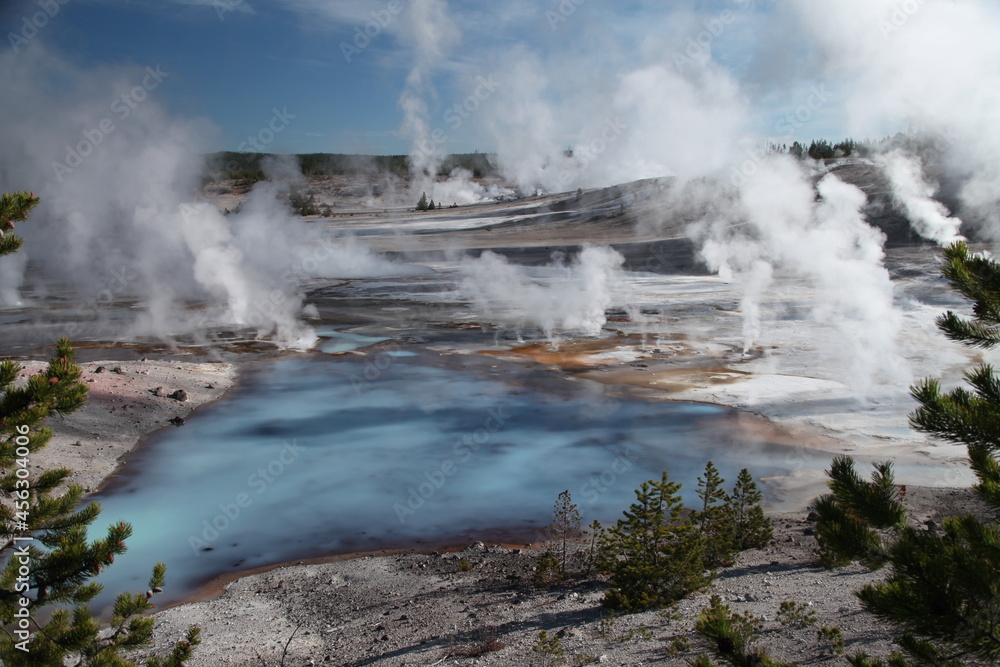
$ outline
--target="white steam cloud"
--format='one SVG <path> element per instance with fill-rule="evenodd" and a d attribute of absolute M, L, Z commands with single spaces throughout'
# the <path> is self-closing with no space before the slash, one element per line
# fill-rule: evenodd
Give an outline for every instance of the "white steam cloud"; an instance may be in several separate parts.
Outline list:
<path fill-rule="evenodd" d="M 0 158 L 0 186 L 4 190 L 33 190 L 42 200 L 29 221 L 18 229 L 28 240 L 21 254 L 0 260 L 4 297 L 9 302 L 19 302 L 20 272 L 27 258 L 34 270 L 35 294 L 43 295 L 46 289 L 66 290 L 80 310 L 97 318 L 106 312 L 103 305 L 138 299 L 142 311 L 131 321 L 129 334 L 172 335 L 220 325 L 249 327 L 285 346 L 309 346 L 315 338 L 310 328 L 301 323 L 302 285 L 308 277 L 398 273 L 403 269 L 368 254 L 364 249 L 328 239 L 293 215 L 275 195 L 280 182 L 263 182 L 238 214 L 227 217 L 197 199 L 202 164 L 199 154 L 212 132 L 203 124 L 171 118 L 156 101 L 156 87 L 170 85 L 170 72 L 157 66 L 84 71 L 35 44 L 16 55 L 0 55 L 0 88 L 20 93 L 10 96 L 0 112 L 0 143 L 6 147 Z"/>
<path fill-rule="evenodd" d="M 606 247 L 584 247 L 569 264 L 558 262 L 539 271 L 511 264 L 502 256 L 486 250 L 478 259 L 466 259 L 461 266 L 462 278 L 459 289 L 462 296 L 471 300 L 478 310 L 491 320 L 520 333 L 529 327 L 538 327 L 550 341 L 560 334 L 598 336 L 607 321 L 606 312 L 611 307 L 624 307 L 627 302 L 627 287 L 622 266 L 624 259 L 617 251 Z"/>
<path fill-rule="evenodd" d="M 809 283 L 817 298 L 812 305 L 812 319 L 834 326 L 838 335 L 826 343 L 849 371 L 849 384 L 863 396 L 876 382 L 904 382 L 909 378 L 904 362 L 897 350 L 897 339 L 901 326 L 901 316 L 894 306 L 892 284 L 883 263 L 884 234 L 867 224 L 861 212 L 867 197 L 858 187 L 844 183 L 832 174 L 825 175 L 814 188 L 811 177 L 793 159 L 778 155 L 762 163 L 757 173 L 740 186 L 737 201 L 692 227 L 691 234 L 701 243 L 704 261 L 722 277 L 743 282 L 744 350 L 748 350 L 764 336 L 760 301 L 777 273 Z"/>
<path fill-rule="evenodd" d="M 819 47 L 816 73 L 830 79 L 842 106 L 847 131 L 858 137 L 875 137 L 909 128 L 933 139 L 944 155 L 944 166 L 954 185 L 962 207 L 957 212 L 963 220 L 996 239 L 1000 237 L 1000 128 L 996 121 L 1000 108 L 1000 42 L 995 37 L 1000 27 L 1000 8 L 995 3 L 966 0 L 950 2 L 898 2 L 894 0 L 848 0 L 826 3 L 795 0 L 780 9 L 790 13 L 789 20 L 799 24 L 804 38 Z"/>
<path fill-rule="evenodd" d="M 399 99 L 399 104 L 404 114 L 402 131 L 412 141 L 409 153 L 410 169 L 410 192 L 415 204 L 419 193 L 426 193 L 427 197 L 438 204 L 466 204 L 479 202 L 494 194 L 471 180 L 472 174 L 466 170 L 453 169 L 446 180 L 439 181 L 437 175 L 448 153 L 445 130 L 432 122 L 431 107 L 439 98 L 432 81 L 435 70 L 443 65 L 449 52 L 461 39 L 460 30 L 451 17 L 445 0 L 426 0 L 410 4 L 403 16 L 407 26 L 400 33 L 401 40 L 409 47 L 414 63 L 406 79 L 405 88 Z"/>
<path fill-rule="evenodd" d="M 964 238 L 959 233 L 962 222 L 959 218 L 950 216 L 949 212 L 943 204 L 932 198 L 938 188 L 926 180 L 920 160 L 899 150 L 895 150 L 885 155 L 879 157 L 877 161 L 883 168 L 891 184 L 896 203 L 903 208 L 911 224 L 920 235 L 941 245 L 945 245 Z"/>

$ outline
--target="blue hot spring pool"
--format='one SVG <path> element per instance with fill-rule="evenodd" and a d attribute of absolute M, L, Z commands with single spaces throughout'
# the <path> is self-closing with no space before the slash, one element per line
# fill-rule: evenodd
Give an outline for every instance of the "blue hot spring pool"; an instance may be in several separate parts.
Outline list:
<path fill-rule="evenodd" d="M 167 564 L 167 587 L 160 604 L 186 599 L 214 578 L 290 560 L 386 548 L 428 548 L 477 540 L 533 541 L 550 518 L 557 493 L 569 489 L 587 522 L 613 520 L 628 506 L 639 483 L 667 471 L 685 486 L 686 500 L 694 499 L 695 480 L 711 458 L 730 482 L 741 467 L 751 467 L 756 476 L 781 473 L 810 455 L 742 434 L 739 421 L 748 417 L 715 406 L 614 397 L 605 386 L 552 371 L 471 355 L 442 356 L 426 352 L 398 351 L 369 356 L 313 354 L 258 363 L 224 400 L 196 411 L 183 426 L 160 431 L 129 456 L 127 466 L 95 497 L 104 507 L 92 534 L 102 534 L 106 525 L 124 519 L 135 527 L 126 552 L 100 577 L 106 591 L 95 605 L 103 609 L 118 591 L 144 591 L 151 567 L 158 560 Z"/>

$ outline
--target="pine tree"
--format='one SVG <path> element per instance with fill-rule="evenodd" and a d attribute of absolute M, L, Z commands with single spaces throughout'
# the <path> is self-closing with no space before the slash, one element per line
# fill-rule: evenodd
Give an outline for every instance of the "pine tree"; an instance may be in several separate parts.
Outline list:
<path fill-rule="evenodd" d="M 559 571 L 564 578 L 567 573 L 568 553 L 569 543 L 578 538 L 582 535 L 581 526 L 581 516 L 577 505 L 573 503 L 570 491 L 566 490 L 559 494 L 553 513 L 553 521 L 547 531 L 550 539 L 554 540 L 560 557 L 559 562 Z"/>
<path fill-rule="evenodd" d="M 728 502 L 732 516 L 733 528 L 736 550 L 742 550 L 754 548 L 761 548 L 767 545 L 772 538 L 773 528 L 770 520 L 764 513 L 762 505 L 762 496 L 747 468 L 743 468 L 738 475 L 737 480 Z"/>
<path fill-rule="evenodd" d="M 699 637 L 707 641 L 712 652 L 718 657 L 734 667 L 795 667 L 791 664 L 772 657 L 763 649 L 754 647 L 755 642 L 759 639 L 763 619 L 746 612 L 739 614 L 732 611 L 728 605 L 724 604 L 719 596 L 714 595 L 710 598 L 709 605 L 701 610 L 697 616 L 694 628 Z M 711 667 L 715 664 L 706 656 L 702 655 L 690 664 L 694 667 Z"/>
<path fill-rule="evenodd" d="M 827 474 L 830 479 L 828 483 L 833 493 L 818 498 L 813 504 L 817 515 L 817 537 L 821 561 L 827 568 L 845 565 L 855 559 L 874 569 L 880 568 L 886 563 L 888 546 L 880 532 L 905 526 L 905 510 L 901 502 L 890 462 L 875 463 L 870 483 L 862 480 L 855 470 L 853 458 L 841 455 L 835 457 Z"/>
<path fill-rule="evenodd" d="M 81 665 L 134 665 L 120 655 L 122 650 L 151 643 L 154 619 L 141 615 L 153 607 L 149 599 L 163 588 L 164 565 L 156 564 L 146 593 L 118 595 L 109 633 L 104 633 L 85 605 L 101 591 L 101 585 L 90 581 L 126 549 L 124 541 L 131 533 L 131 527 L 122 521 L 110 527 L 105 538 L 87 542 L 86 528 L 99 516 L 100 506 L 93 502 L 77 511 L 84 489 L 74 484 L 59 496 L 57 490 L 70 474 L 68 469 L 49 470 L 33 478 L 30 472 L 31 456 L 47 444 L 53 431 L 43 425 L 48 416 L 69 414 L 84 406 L 87 391 L 68 339 L 60 339 L 46 369 L 19 385 L 20 365 L 8 360 L 0 363 L 0 491 L 13 502 L 0 504 L 0 558 L 7 562 L 0 572 L 0 620 L 6 632 L 0 633 L 0 659 L 6 667 L 43 665 L 62 666 L 65 659 L 76 654 Z M 5 231 L 11 231 L 13 221 L 23 220 L 39 199 L 23 192 L 0 196 L 0 211 Z M 165 660 L 149 659 L 148 665 L 179 667 L 199 641 L 197 628 L 192 627 Z M 0 255 L 16 252 L 22 242 L 4 241 Z M 43 624 L 37 619 L 49 614 L 49 620 Z"/>
<path fill-rule="evenodd" d="M 599 559 L 599 547 L 605 530 L 598 520 L 594 519 L 588 528 L 589 530 L 590 543 L 587 550 L 585 575 L 590 576 Z"/>
<path fill-rule="evenodd" d="M 600 569 L 610 573 L 611 588 L 604 598 L 604 606 L 629 611 L 636 611 L 673 602 L 706 585 L 709 581 L 704 564 L 704 540 L 692 522 L 684 516 L 684 508 L 679 492 L 681 485 L 670 480 L 664 471 L 660 481 L 645 481 L 636 492 L 637 500 L 602 537 L 600 553 Z"/>
<path fill-rule="evenodd" d="M 428 209 L 428 201 L 425 192 L 423 192 L 416 206 L 417 210 L 423 211 Z"/>
<path fill-rule="evenodd" d="M 1000 663 L 1000 526 L 994 521 L 984 521 L 972 516 L 953 517 L 943 520 L 943 535 L 908 527 L 891 478 L 891 465 L 877 467 L 871 483 L 861 484 L 842 461 L 838 471 L 831 470 L 830 512 L 821 511 L 816 531 L 823 547 L 842 557 L 887 563 L 889 572 L 886 580 L 868 585 L 857 592 L 864 608 L 903 632 L 898 641 L 912 660 L 893 655 L 888 664 L 941 665 Z M 927 379 L 910 388 L 920 407 L 910 416 L 911 427 L 967 446 L 971 465 L 979 481 L 974 490 L 994 508 L 1000 509 L 1000 464 L 996 458 L 1000 443 L 1000 382 L 989 365 L 981 364 L 965 375 L 972 389 L 958 388 L 944 395 L 937 380 Z M 972 255 L 966 243 L 958 242 L 945 249 L 942 271 L 953 287 L 973 302 L 973 317 L 967 320 L 950 311 L 937 319 L 938 327 L 950 338 L 978 348 L 994 348 L 1000 344 L 1000 264 L 984 256 Z M 852 661 L 858 667 L 879 665 L 883 662 L 860 655 Z M 888 527 L 887 535 L 873 534 L 876 529 Z"/>
<path fill-rule="evenodd" d="M 427 207 L 427 210 L 435 210 L 436 207 L 434 202 L 435 201 L 431 200 Z"/>
<path fill-rule="evenodd" d="M 14 223 L 26 220 L 28 214 L 39 202 L 39 198 L 32 193 L 26 192 L 15 192 L 0 195 L 0 256 L 11 254 L 18 251 L 24 243 L 23 239 L 10 232 L 14 229 Z"/>
<path fill-rule="evenodd" d="M 697 494 L 701 502 L 701 507 L 692 513 L 692 518 L 705 542 L 705 567 L 713 568 L 732 563 L 736 549 L 733 515 L 727 494 L 722 487 L 725 481 L 710 460 L 705 467 L 704 478 L 699 477 Z"/>
<path fill-rule="evenodd" d="M 921 405 L 909 419 L 913 427 L 953 442 L 966 444 L 972 467 L 979 481 L 974 490 L 995 508 L 1000 509 L 1000 462 L 997 457 L 1000 446 L 1000 382 L 990 364 L 981 364 L 965 374 L 972 391 L 962 387 L 942 395 L 939 381 L 931 379 L 924 380 L 912 389 L 913 396 Z M 937 324 L 947 337 L 976 348 L 991 349 L 1000 345 L 1000 263 L 985 256 L 970 254 L 968 246 L 961 241 L 945 248 L 942 272 L 954 288 L 973 302 L 973 319 L 964 319 L 950 310 L 937 319 Z"/>

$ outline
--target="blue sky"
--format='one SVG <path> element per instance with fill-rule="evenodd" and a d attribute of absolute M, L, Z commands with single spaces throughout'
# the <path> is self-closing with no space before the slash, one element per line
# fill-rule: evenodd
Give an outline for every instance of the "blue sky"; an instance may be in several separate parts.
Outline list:
<path fill-rule="evenodd" d="M 517 0 L 509 2 L 450 1 L 439 31 L 428 38 L 442 48 L 425 62 L 427 43 L 414 33 L 412 0 L 383 0 L 66 0 L 33 38 L 86 69 L 112 65 L 159 66 L 171 76 L 154 94 L 174 115 L 207 119 L 218 128 L 215 143 L 205 150 L 235 149 L 269 123 L 276 109 L 295 117 L 267 148 L 269 152 L 407 153 L 412 139 L 404 131 L 400 98 L 415 67 L 421 67 L 422 83 L 418 86 L 431 126 L 444 126 L 448 108 L 474 91 L 477 77 L 500 71 L 511 53 L 527 54 L 553 79 L 546 93 L 555 105 L 573 89 L 591 86 L 599 93 L 624 73 L 654 60 L 670 64 L 713 26 L 721 32 L 706 39 L 713 63 L 737 80 L 748 103 L 750 129 L 761 136 L 776 135 L 781 117 L 804 104 L 817 80 L 814 56 L 775 15 L 771 4 L 760 0 L 724 0 L 679 2 L 576 0 Z M 844 125 L 836 104 L 828 104 L 794 128 L 795 138 L 839 137 Z M 494 151 L 496 138 L 483 131 L 481 122 L 467 122 L 447 135 L 448 151 Z M 1 16 L 5 36 L 24 34 L 25 22 L 60 0 L 24 0 L 9 3 Z M 355 37 L 367 26 L 374 35 L 368 43 Z M 573 130 L 569 130 L 564 143 L 571 144 Z"/>

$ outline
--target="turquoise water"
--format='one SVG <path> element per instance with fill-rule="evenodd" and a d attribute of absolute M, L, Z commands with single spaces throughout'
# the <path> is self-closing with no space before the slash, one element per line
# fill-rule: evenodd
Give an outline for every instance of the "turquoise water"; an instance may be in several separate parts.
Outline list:
<path fill-rule="evenodd" d="M 296 559 L 369 549 L 431 545 L 502 536 L 531 541 L 548 521 L 558 492 L 570 490 L 585 519 L 613 520 L 634 498 L 634 488 L 666 469 L 684 485 L 688 499 L 693 498 L 696 478 L 710 457 L 730 481 L 744 465 L 761 475 L 788 470 L 789 448 L 741 441 L 731 411 L 714 406 L 612 398 L 601 384 L 567 379 L 561 374 L 477 357 L 470 359 L 409 352 L 408 356 L 384 354 L 338 357 L 315 354 L 264 363 L 246 375 L 225 400 L 196 411 L 184 426 L 163 431 L 130 455 L 126 468 L 97 497 L 104 507 L 97 527 L 122 519 L 134 524 L 127 552 L 100 577 L 109 593 L 97 601 L 99 607 L 121 590 L 143 590 L 154 561 L 167 563 L 167 587 L 161 603 L 185 598 L 214 576 Z"/>

